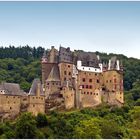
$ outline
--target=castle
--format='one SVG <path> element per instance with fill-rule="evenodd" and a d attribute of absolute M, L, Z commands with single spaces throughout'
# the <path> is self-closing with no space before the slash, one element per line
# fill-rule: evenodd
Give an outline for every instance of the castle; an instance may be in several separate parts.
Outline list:
<path fill-rule="evenodd" d="M 108 64 L 104 63 L 101 63 L 100 57 L 94 53 L 90 52 L 76 51 L 72 52 L 69 48 L 65 48 L 60 45 L 59 51 L 52 46 L 50 50 L 46 56 L 45 52 L 42 58 L 42 81 L 43 89 L 45 96 L 46 100 L 49 100 L 52 96 L 54 99 L 54 96 L 63 98 L 64 106 L 65 109 L 76 108 L 93 107 L 98 105 L 104 102 L 111 105 L 115 105 L 122 106 L 124 102 L 123 91 L 123 69 L 122 65 L 119 60 L 115 57 L 113 57 L 109 60 Z M 50 109 L 49 108 L 50 103 L 46 108 Z"/>
<path fill-rule="evenodd" d="M 46 55 L 45 51 L 41 60 L 42 68 L 42 84 L 39 79 L 35 79 L 33 82 L 29 93 L 26 93 L 21 90 L 18 84 L 10 83 L 0 83 L 0 117 L 4 119 L 10 117 L 8 118 L 14 117 L 22 112 L 31 112 L 36 116 L 39 112 L 44 113 L 48 111 L 48 110 L 61 109 L 81 108 L 88 107 L 94 107 L 104 102 L 108 104 L 113 105 L 122 106 L 124 102 L 123 83 L 123 69 L 122 65 L 119 60 L 115 57 L 111 58 L 108 63 L 102 63 L 99 56 L 94 53 L 90 52 L 76 51 L 71 52 L 70 48 L 65 48 L 60 45 L 59 51 L 52 46 Z"/>

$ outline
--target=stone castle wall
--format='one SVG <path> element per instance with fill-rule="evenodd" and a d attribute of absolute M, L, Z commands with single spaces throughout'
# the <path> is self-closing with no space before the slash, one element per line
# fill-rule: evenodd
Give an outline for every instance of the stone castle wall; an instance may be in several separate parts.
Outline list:
<path fill-rule="evenodd" d="M 66 87 L 65 86 L 61 92 L 62 96 L 63 95 L 65 107 L 66 109 L 70 109 L 75 107 L 75 101 L 74 103 L 75 99 L 75 92 L 72 88 Z"/>
<path fill-rule="evenodd" d="M 0 94 L 0 112 L 5 114 L 6 113 L 11 113 L 9 115 L 14 113 L 15 115 L 19 114 L 20 110 L 21 100 L 20 96 L 14 95 L 16 96 L 10 95 Z"/>

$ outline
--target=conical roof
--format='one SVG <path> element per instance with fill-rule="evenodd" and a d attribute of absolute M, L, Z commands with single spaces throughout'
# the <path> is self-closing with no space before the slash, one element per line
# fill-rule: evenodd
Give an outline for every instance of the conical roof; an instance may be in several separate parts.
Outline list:
<path fill-rule="evenodd" d="M 57 64 L 53 66 L 47 79 L 47 81 L 60 81 L 60 77 L 58 65 Z"/>
<path fill-rule="evenodd" d="M 44 95 L 43 92 L 42 86 L 41 85 L 41 81 L 38 79 L 34 79 L 34 80 L 30 89 L 29 94 L 30 95 L 36 95 L 37 90 L 38 86 L 39 83 L 40 85 L 40 95 Z"/>

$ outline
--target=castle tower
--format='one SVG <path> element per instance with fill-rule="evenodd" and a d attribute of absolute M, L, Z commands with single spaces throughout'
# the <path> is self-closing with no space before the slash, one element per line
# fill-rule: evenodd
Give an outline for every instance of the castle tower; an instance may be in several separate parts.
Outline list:
<path fill-rule="evenodd" d="M 44 92 L 44 90 L 45 86 L 44 88 L 45 82 L 45 68 L 48 61 L 46 53 L 45 49 L 41 60 L 42 68 L 42 78 L 43 90 Z"/>
<path fill-rule="evenodd" d="M 106 94 L 110 95 L 109 96 L 108 100 L 107 98 L 108 103 L 113 104 L 122 105 L 124 103 L 124 99 L 123 95 L 124 97 L 123 88 L 123 74 L 122 63 L 119 62 L 116 57 L 112 57 L 109 61 L 108 66 L 108 70 L 103 72 L 104 86 L 105 84 Z"/>
<path fill-rule="evenodd" d="M 50 51 L 49 54 L 49 58 L 48 59 L 49 63 L 58 63 L 58 51 L 54 48 L 56 47 L 52 46 Z"/>

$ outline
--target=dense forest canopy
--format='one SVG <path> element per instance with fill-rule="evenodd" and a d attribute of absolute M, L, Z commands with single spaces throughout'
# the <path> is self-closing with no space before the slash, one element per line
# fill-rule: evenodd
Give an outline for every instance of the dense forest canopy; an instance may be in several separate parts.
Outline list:
<path fill-rule="evenodd" d="M 111 108 L 108 106 L 100 106 L 95 109 L 88 108 L 79 110 L 74 110 L 62 112 L 51 111 L 49 114 L 39 114 L 36 116 L 34 116 L 30 113 L 25 113 L 20 115 L 16 120 L 12 121 L 5 121 L 4 123 L 0 123 L 0 138 L 3 139 L 16 139 L 14 138 L 27 139 L 33 138 L 42 139 L 77 139 L 99 139 L 97 138 L 104 139 L 136 139 L 140 138 L 140 106 L 136 106 L 132 107 L 125 106 L 121 108 Z"/>

